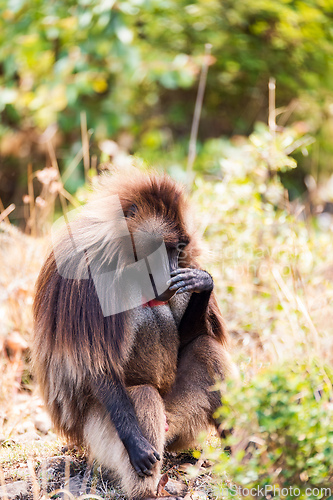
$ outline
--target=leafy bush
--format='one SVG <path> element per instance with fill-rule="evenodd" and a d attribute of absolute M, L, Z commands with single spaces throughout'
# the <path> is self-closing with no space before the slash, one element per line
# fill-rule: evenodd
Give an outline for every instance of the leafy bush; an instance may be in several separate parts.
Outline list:
<path fill-rule="evenodd" d="M 318 226 L 316 220 L 307 221 L 304 215 L 306 206 L 297 201 L 291 203 L 276 171 L 296 166 L 288 154 L 301 139 L 294 129 L 286 129 L 274 138 L 265 126 L 260 125 L 248 140 L 243 138 L 237 143 L 222 141 L 214 143 L 214 155 L 210 153 L 214 162 L 215 182 L 197 178 L 192 200 L 200 214 L 197 223 L 198 232 L 204 235 L 209 247 L 204 256 L 205 266 L 209 261 L 209 267 L 215 279 L 216 288 L 224 316 L 235 341 L 242 345 L 242 362 L 250 371 L 255 370 L 256 363 L 264 359 L 274 362 L 284 357 L 306 356 L 309 348 L 328 362 L 332 361 L 332 309 L 330 305 L 333 295 L 333 285 L 329 272 L 331 264 L 331 232 Z"/>
<path fill-rule="evenodd" d="M 223 398 L 223 405 L 217 413 L 226 429 L 234 428 L 234 433 L 226 440 L 232 451 L 230 456 L 224 452 L 219 454 L 215 472 L 230 479 L 229 487 L 232 492 L 231 484 L 246 488 L 252 488 L 268 486 L 300 488 L 299 498 L 316 498 L 317 494 L 305 496 L 306 489 L 310 487 L 324 488 L 332 486 L 333 476 L 332 454 L 333 434 L 332 372 L 328 376 L 320 365 L 295 362 L 285 364 L 279 367 L 264 367 L 249 381 L 243 380 L 241 386 L 230 388 Z M 293 495 L 276 495 L 276 498 L 292 498 Z"/>

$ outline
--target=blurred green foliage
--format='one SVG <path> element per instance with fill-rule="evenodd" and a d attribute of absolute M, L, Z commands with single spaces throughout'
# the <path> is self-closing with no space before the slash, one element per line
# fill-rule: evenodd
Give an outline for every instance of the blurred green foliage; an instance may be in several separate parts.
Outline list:
<path fill-rule="evenodd" d="M 328 214 L 319 214 L 318 218 L 307 222 L 306 218 L 308 207 L 297 201 L 291 202 L 278 173 L 297 166 L 290 154 L 297 145 L 310 139 L 306 136 L 301 136 L 296 128 L 288 128 L 277 134 L 272 134 L 266 126 L 260 125 L 249 137 L 235 142 L 216 140 L 210 142 L 209 154 L 205 152 L 206 163 L 215 174 L 215 181 L 196 178 L 192 201 L 199 211 L 196 230 L 205 237 L 209 249 L 204 254 L 204 266 L 209 265 L 216 282 L 216 288 L 224 316 L 230 329 L 237 332 L 237 338 L 253 342 L 257 349 L 265 351 L 265 358 L 276 362 L 277 352 L 283 356 L 306 356 L 309 343 L 314 346 L 316 334 L 314 323 L 323 335 L 323 343 L 327 341 L 331 332 L 329 306 L 324 313 L 319 300 L 321 286 L 325 287 L 325 296 L 333 298 L 333 286 L 325 269 L 329 269 L 331 264 L 331 239 L 332 219 Z M 323 350 L 322 357 L 331 360 L 328 347 Z M 308 307 L 311 312 L 312 321 L 306 312 Z"/>
<path fill-rule="evenodd" d="M 227 442 L 233 450 L 230 456 L 224 452 L 217 454 L 218 460 L 215 466 L 215 472 L 225 478 L 229 477 L 230 494 L 237 485 L 242 488 L 274 487 L 280 490 L 273 498 L 291 498 L 310 499 L 326 497 L 322 494 L 305 494 L 308 487 L 317 488 L 331 487 L 333 474 L 332 454 L 333 436 L 333 406 L 331 398 L 332 390 L 332 374 L 328 377 L 324 370 L 314 363 L 310 364 L 294 362 L 285 364 L 279 367 L 262 369 L 250 382 L 243 381 L 243 388 L 229 388 L 223 400 L 224 404 L 218 412 L 219 417 L 227 428 L 235 428 L 234 434 L 228 437 Z M 299 494 L 290 493 L 290 487 L 299 489 Z M 220 489 L 227 490 L 226 483 L 222 482 Z M 242 498 L 231 493 L 229 498 Z M 285 486 L 284 495 L 280 492 Z M 250 494 L 244 498 L 253 498 Z"/>
<path fill-rule="evenodd" d="M 1 119 L 0 136 L 5 145 L 11 132 L 35 130 L 40 133 L 50 124 L 57 123 L 62 134 L 59 145 L 72 151 L 60 153 L 60 163 L 77 151 L 77 142 L 80 135 L 80 111 L 87 112 L 88 128 L 93 129 L 92 149 L 104 138 L 116 138 L 124 131 L 131 135 L 130 149 L 151 160 L 162 161 L 171 154 L 185 156 L 186 148 L 179 140 L 187 141 L 193 112 L 198 76 L 202 63 L 204 43 L 210 42 L 213 46 L 201 127 L 201 139 L 236 134 L 249 134 L 257 120 L 267 121 L 267 83 L 270 76 L 277 78 L 277 106 L 287 106 L 293 100 L 298 98 L 293 115 L 306 120 L 309 130 L 319 137 L 320 155 L 308 163 L 309 167 L 332 170 L 333 94 L 331 84 L 333 76 L 333 0 L 281 0 L 239 1 L 199 0 L 191 2 L 180 0 L 60 0 L 56 2 L 16 0 L 0 0 L 0 103 Z M 4 147 L 8 154 L 21 155 L 14 147 Z M 283 119 L 294 109 L 292 104 Z"/>

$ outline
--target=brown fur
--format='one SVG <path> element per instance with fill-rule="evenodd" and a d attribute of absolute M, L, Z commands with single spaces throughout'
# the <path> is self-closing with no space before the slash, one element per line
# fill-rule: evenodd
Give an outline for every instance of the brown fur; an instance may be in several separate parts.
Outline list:
<path fill-rule="evenodd" d="M 196 325 L 191 325 L 182 335 L 178 332 L 183 317 L 191 318 L 191 294 L 186 293 L 173 297 L 167 305 L 150 308 L 142 307 L 107 317 L 103 316 L 92 279 L 66 279 L 58 273 L 55 257 L 66 267 L 76 269 L 79 274 L 86 264 L 86 257 L 83 252 L 68 258 L 73 243 L 66 233 L 44 264 L 37 282 L 34 306 L 35 334 L 33 346 L 33 364 L 46 406 L 49 411 L 56 430 L 71 442 L 88 445 L 94 457 L 117 474 L 126 493 L 131 497 L 155 496 L 160 466 L 155 464 L 152 478 L 139 479 L 129 461 L 128 455 L 106 411 L 96 397 L 92 382 L 100 376 L 111 381 L 116 377 L 127 387 L 143 435 L 162 455 L 165 444 L 171 449 L 179 449 L 193 445 L 198 434 L 212 423 L 212 415 L 219 402 L 219 396 L 209 390 L 216 378 L 223 378 L 233 369 L 227 351 L 227 333 L 214 294 L 211 294 L 206 312 Z M 187 219 L 188 209 L 182 189 L 166 175 L 147 174 L 131 169 L 104 178 L 87 208 L 73 225 L 76 233 L 75 243 L 78 249 L 86 248 L 99 266 L 110 265 L 117 259 L 117 268 L 123 268 L 129 262 L 126 252 L 112 236 L 116 222 L 115 209 L 111 199 L 112 195 L 118 195 L 125 215 L 131 212 L 133 204 L 138 208 L 135 216 L 128 215 L 127 224 L 131 234 L 139 231 L 161 236 L 166 244 L 175 245 L 179 240 L 189 242 L 180 267 L 198 267 L 199 245 Z M 165 436 L 163 414 L 167 414 L 169 430 Z"/>

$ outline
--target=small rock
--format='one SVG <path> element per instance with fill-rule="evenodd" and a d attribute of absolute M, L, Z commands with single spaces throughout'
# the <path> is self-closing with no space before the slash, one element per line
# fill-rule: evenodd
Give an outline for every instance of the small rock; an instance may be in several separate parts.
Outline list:
<path fill-rule="evenodd" d="M 172 496 L 179 497 L 179 496 L 183 497 L 186 494 L 187 490 L 187 486 L 184 482 L 179 480 L 169 479 L 165 487 L 165 490 Z"/>
<path fill-rule="evenodd" d="M 193 466 L 193 464 L 189 463 L 184 463 L 177 466 L 177 470 L 183 472 L 187 473 Z"/>
<path fill-rule="evenodd" d="M 79 496 L 87 492 L 83 490 L 83 479 L 82 475 L 78 474 L 77 476 L 71 477 L 69 481 L 69 485 L 65 485 L 65 489 L 67 489 L 75 496 Z"/>
<path fill-rule="evenodd" d="M 26 421 L 22 421 L 18 424 L 16 428 L 17 434 L 21 435 L 25 434 L 29 432 L 35 432 L 35 427 L 32 421 L 28 420 Z"/>
<path fill-rule="evenodd" d="M 45 413 L 39 413 L 41 414 L 37 415 L 34 421 L 34 426 L 35 424 L 36 429 L 44 434 L 47 434 L 51 428 L 52 425 L 49 416 Z"/>
<path fill-rule="evenodd" d="M 208 495 L 206 495 L 203 491 L 197 490 L 195 490 L 191 492 L 186 494 L 184 498 L 184 500 L 208 500 Z"/>
<path fill-rule="evenodd" d="M 9 500 L 10 499 L 14 499 L 18 497 L 21 497 L 28 494 L 29 485 L 26 481 L 20 480 L 22 481 L 17 481 L 12 483 L 8 483 L 4 486 L 0 487 L 0 498 L 7 496 Z"/>
<path fill-rule="evenodd" d="M 30 431 L 16 437 L 15 441 L 19 443 L 26 443 L 28 442 L 40 440 L 41 438 L 36 432 L 32 431 Z"/>

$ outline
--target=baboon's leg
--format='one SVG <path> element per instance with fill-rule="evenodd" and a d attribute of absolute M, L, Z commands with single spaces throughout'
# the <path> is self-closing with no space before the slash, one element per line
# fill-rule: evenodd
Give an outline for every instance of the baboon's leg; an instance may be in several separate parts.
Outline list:
<path fill-rule="evenodd" d="M 219 392 L 210 390 L 216 379 L 223 380 L 234 369 L 228 353 L 216 340 L 206 335 L 202 335 L 186 346 L 181 354 L 176 379 L 171 391 L 164 399 L 169 430 L 166 434 L 166 441 L 167 449 L 171 451 L 181 450 L 194 446 L 199 433 L 214 424 L 213 413 L 221 404 Z"/>
<path fill-rule="evenodd" d="M 153 465 L 152 475 L 141 479 L 135 471 L 129 460 L 128 454 L 122 442 L 119 438 L 116 430 L 107 413 L 100 407 L 92 410 L 88 416 L 84 431 L 86 442 L 90 450 L 92 457 L 115 474 L 120 481 L 123 491 L 130 499 L 137 498 L 150 497 L 155 495 L 159 479 L 162 460 Z M 144 436 L 162 457 L 163 453 L 165 436 L 165 411 L 163 401 L 156 389 L 148 385 L 143 385 L 128 388 L 128 392 L 132 400 L 140 427 Z"/>

